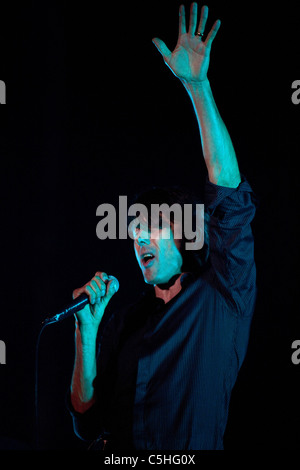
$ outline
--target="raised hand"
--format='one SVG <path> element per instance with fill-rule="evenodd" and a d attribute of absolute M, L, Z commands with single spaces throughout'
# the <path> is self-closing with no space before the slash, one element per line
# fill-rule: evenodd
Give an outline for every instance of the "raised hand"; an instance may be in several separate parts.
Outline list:
<path fill-rule="evenodd" d="M 171 52 L 163 41 L 157 37 L 152 40 L 162 55 L 165 62 L 176 76 L 184 82 L 200 82 L 206 79 L 209 65 L 210 53 L 212 43 L 219 29 L 221 23 L 220 20 L 215 21 L 205 40 L 202 40 L 208 16 L 208 6 L 202 6 L 199 24 L 197 29 L 197 18 L 198 8 L 197 3 L 191 3 L 190 11 L 189 28 L 187 32 L 186 28 L 185 7 L 181 5 L 179 11 L 179 32 L 177 44 L 173 52 Z"/>

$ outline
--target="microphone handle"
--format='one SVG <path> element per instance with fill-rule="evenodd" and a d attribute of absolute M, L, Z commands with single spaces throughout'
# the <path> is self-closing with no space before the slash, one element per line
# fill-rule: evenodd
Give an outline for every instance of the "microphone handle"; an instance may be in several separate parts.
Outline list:
<path fill-rule="evenodd" d="M 87 294 L 83 293 L 78 297 L 71 302 L 67 308 L 66 308 L 61 312 L 51 317 L 47 318 L 43 321 L 43 325 L 48 325 L 48 324 L 61 321 L 71 316 L 78 311 L 84 308 L 84 306 L 88 304 L 89 302 L 89 298 Z"/>

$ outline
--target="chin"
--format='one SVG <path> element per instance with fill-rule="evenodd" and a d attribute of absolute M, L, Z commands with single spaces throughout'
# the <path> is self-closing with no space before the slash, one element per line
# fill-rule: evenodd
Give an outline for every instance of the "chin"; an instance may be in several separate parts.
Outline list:
<path fill-rule="evenodd" d="M 164 284 L 168 283 L 172 276 L 166 278 L 164 277 L 157 277 L 153 278 L 149 277 L 150 278 L 144 277 L 145 284 L 146 283 L 150 285 L 153 285 Z"/>
<path fill-rule="evenodd" d="M 157 280 L 150 277 L 149 278 L 145 276 L 144 277 L 145 284 L 146 283 L 150 285 L 154 285 L 157 284 Z"/>
<path fill-rule="evenodd" d="M 151 275 L 151 273 L 144 273 L 144 279 L 145 283 L 152 285 L 155 285 L 161 282 L 159 278 L 159 277 Z"/>

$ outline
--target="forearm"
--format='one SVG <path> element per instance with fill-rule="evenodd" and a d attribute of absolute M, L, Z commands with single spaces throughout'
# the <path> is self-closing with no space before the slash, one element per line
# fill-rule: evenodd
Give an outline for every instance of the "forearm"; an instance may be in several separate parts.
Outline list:
<path fill-rule="evenodd" d="M 85 331 L 81 331 L 77 324 L 75 335 L 75 359 L 71 387 L 71 401 L 75 411 L 82 413 L 88 409 L 94 404 L 95 400 L 93 382 L 96 376 L 96 336 L 95 332 Z"/>
<path fill-rule="evenodd" d="M 76 298 L 83 293 L 87 294 L 89 298 L 89 304 L 76 313 L 75 348 L 75 359 L 71 385 L 71 403 L 76 411 L 83 413 L 91 407 L 95 402 L 95 396 L 93 383 L 97 373 L 96 352 L 96 342 L 99 326 L 109 301 L 119 288 L 119 283 L 116 278 L 101 271 L 97 271 L 91 281 L 73 292 L 73 298 Z"/>
<path fill-rule="evenodd" d="M 209 81 L 207 79 L 202 81 L 188 83 L 182 82 L 186 89 L 192 101 L 196 115 L 199 127 L 204 158 L 208 172 L 209 179 L 212 183 L 229 187 L 237 187 L 241 180 L 235 152 L 229 133 L 220 115 L 213 96 Z"/>

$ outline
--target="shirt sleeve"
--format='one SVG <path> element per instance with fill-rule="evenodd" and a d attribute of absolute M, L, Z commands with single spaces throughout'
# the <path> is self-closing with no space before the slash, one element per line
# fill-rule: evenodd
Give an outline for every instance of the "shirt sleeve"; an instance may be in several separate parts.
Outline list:
<path fill-rule="evenodd" d="M 209 216 L 209 238 L 210 280 L 240 316 L 247 316 L 252 315 L 256 296 L 256 269 L 254 257 L 254 242 L 251 224 L 255 214 L 258 201 L 246 179 L 243 175 L 241 182 L 237 188 L 231 188 L 215 185 L 207 180 L 205 188 L 205 209 Z"/>
<path fill-rule="evenodd" d="M 82 440 L 87 442 L 91 442 L 97 439 L 103 433 L 103 429 L 101 425 L 101 416 L 99 412 L 99 408 L 98 403 L 93 404 L 88 410 L 83 413 L 76 412 L 72 405 L 71 400 L 71 393 L 69 389 L 66 396 L 66 405 L 69 412 L 72 418 L 73 424 L 73 428 L 76 435 Z"/>

